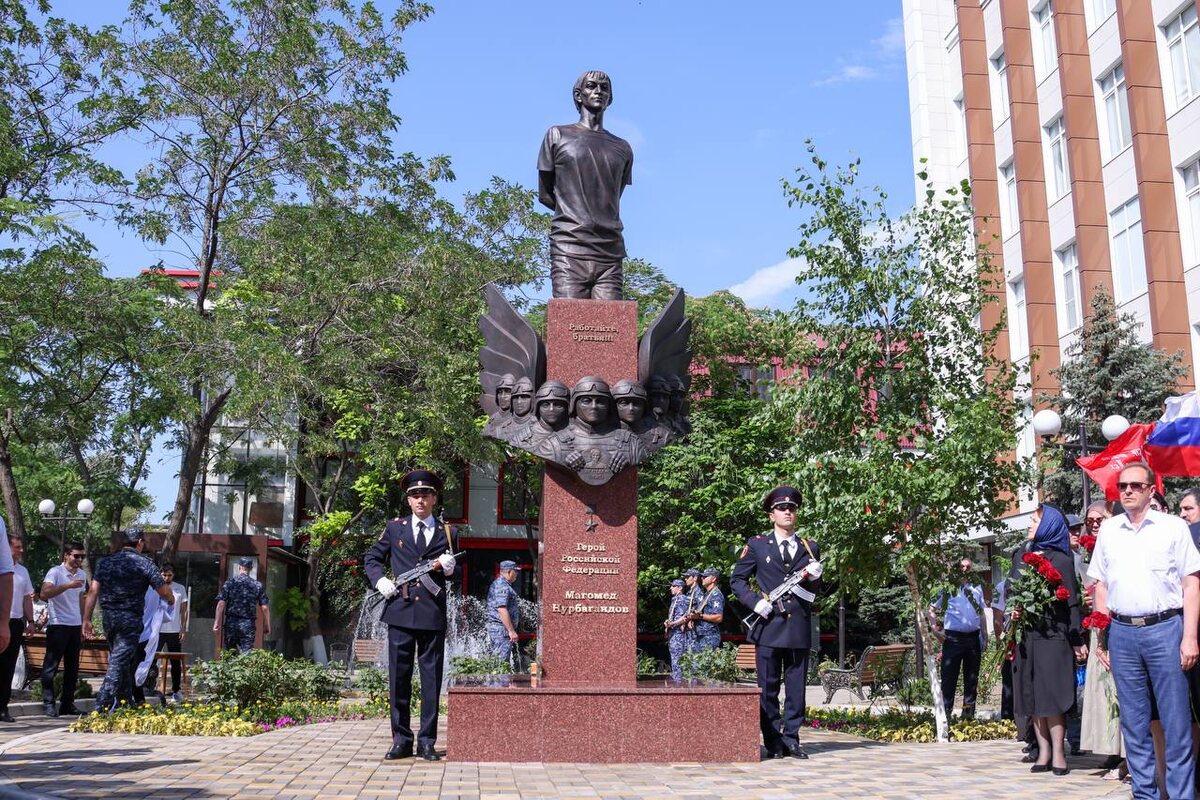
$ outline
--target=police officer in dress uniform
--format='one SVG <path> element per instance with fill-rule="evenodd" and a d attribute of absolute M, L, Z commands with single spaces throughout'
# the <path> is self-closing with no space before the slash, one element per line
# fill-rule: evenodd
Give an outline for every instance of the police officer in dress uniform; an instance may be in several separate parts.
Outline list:
<path fill-rule="evenodd" d="M 86 638 L 95 637 L 91 619 L 98 601 L 103 615 L 104 632 L 110 647 L 109 665 L 96 699 L 96 710 L 113 711 L 121 700 L 131 703 L 136 669 L 135 656 L 143 624 L 143 613 L 147 589 L 153 587 L 164 600 L 173 605 L 175 601 L 174 595 L 151 560 L 141 554 L 145 546 L 143 531 L 139 528 L 128 528 L 119 533 L 123 546 L 119 551 L 100 560 L 95 569 L 83 610 L 83 633 Z"/>
<path fill-rule="evenodd" d="M 365 555 L 364 566 L 370 581 L 386 599 L 382 618 L 388 625 L 388 655 L 393 745 L 385 756 L 388 761 L 413 756 L 413 734 L 410 723 L 411 678 L 415 659 L 419 665 L 421 689 L 420 727 L 416 740 L 416 755 L 430 761 L 440 760 L 434 749 L 437 731 L 439 694 L 442 682 L 446 627 L 446 580 L 455 570 L 454 549 L 455 529 L 436 519 L 433 510 L 441 491 L 442 481 L 430 471 L 418 469 L 400 479 L 413 515 L 390 520 L 379 539 Z M 438 564 L 428 576 L 439 589 L 435 594 L 420 582 L 398 587 L 390 578 L 431 560 Z"/>
<path fill-rule="evenodd" d="M 817 543 L 795 536 L 796 516 L 801 497 L 798 490 L 789 486 L 779 486 L 767 493 L 762 504 L 773 525 L 772 532 L 752 538 L 743 550 L 731 576 L 732 588 L 741 603 L 762 617 L 748 634 L 748 640 L 756 645 L 756 665 L 760 694 L 760 723 L 764 743 L 762 758 L 794 757 L 807 758 L 798 741 L 798 733 L 805 720 L 806 710 L 805 696 L 807 665 L 812 641 L 812 602 L 791 593 L 774 606 L 765 597 L 791 574 L 800 570 L 807 575 L 800 588 L 814 594 L 818 591 L 821 568 Z M 781 684 L 785 687 L 786 697 L 781 726 L 779 694 Z M 754 591 L 749 582 L 753 577 L 760 591 Z"/>
<path fill-rule="evenodd" d="M 685 582 L 681 579 L 673 579 L 671 583 L 671 598 L 667 617 L 664 623 L 671 663 L 672 680 L 682 681 L 681 657 L 684 653 L 688 651 L 685 627 L 688 623 L 688 606 L 689 598 L 684 592 Z"/>
<path fill-rule="evenodd" d="M 253 648 L 255 641 L 257 614 L 260 606 L 263 612 L 263 632 L 264 638 L 270 635 L 270 618 L 267 594 L 263 585 L 249 575 L 255 561 L 251 558 L 245 557 L 238 560 L 238 574 L 225 582 L 217 596 L 218 600 L 213 630 L 222 632 L 224 649 L 229 650 L 237 649 L 240 653 L 247 653 Z"/>
<path fill-rule="evenodd" d="M 486 614 L 487 630 L 493 651 L 498 657 L 506 659 L 510 656 L 513 647 L 519 640 L 517 629 L 520 617 L 519 598 L 513 586 L 519 574 L 520 566 L 510 559 L 499 562 L 498 575 L 489 588 Z"/>
<path fill-rule="evenodd" d="M 714 568 L 706 568 L 701 574 L 701 595 L 690 616 L 695 626 L 695 651 L 718 650 L 721 645 L 720 625 L 722 621 L 725 604 L 725 598 L 718 585 L 719 571 Z"/>

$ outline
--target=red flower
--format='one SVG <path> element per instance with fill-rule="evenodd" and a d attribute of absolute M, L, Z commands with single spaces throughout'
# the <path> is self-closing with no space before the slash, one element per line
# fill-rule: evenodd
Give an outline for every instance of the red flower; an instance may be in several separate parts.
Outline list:
<path fill-rule="evenodd" d="M 1097 537 L 1092 534 L 1082 534 L 1079 538 L 1081 546 L 1083 546 L 1089 553 L 1093 552 L 1097 542 Z"/>
<path fill-rule="evenodd" d="M 1070 597 L 1070 592 L 1065 586 L 1059 585 L 1055 591 L 1055 597 L 1061 601 L 1067 601 Z"/>
<path fill-rule="evenodd" d="M 1038 565 L 1038 571 L 1041 576 L 1053 584 L 1061 582 L 1062 578 L 1062 574 L 1047 561 L 1043 559 L 1042 563 Z"/>
<path fill-rule="evenodd" d="M 1086 617 L 1082 622 L 1082 626 L 1087 629 L 1103 630 L 1107 628 L 1111 622 L 1109 615 L 1099 612 L 1094 612 Z"/>
<path fill-rule="evenodd" d="M 1037 567 L 1046 562 L 1045 558 L 1036 553 L 1029 552 L 1022 555 L 1022 561 L 1027 564 Z"/>

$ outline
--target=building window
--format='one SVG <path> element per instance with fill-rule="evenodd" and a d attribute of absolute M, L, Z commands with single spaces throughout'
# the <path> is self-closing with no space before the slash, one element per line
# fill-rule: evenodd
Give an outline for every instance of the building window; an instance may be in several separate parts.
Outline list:
<path fill-rule="evenodd" d="M 1025 291 L 1023 278 L 1019 278 L 1009 283 L 1012 300 L 1013 317 L 1009 325 L 1012 350 L 1012 360 L 1016 361 L 1026 357 L 1029 349 Z"/>
<path fill-rule="evenodd" d="M 1146 292 L 1147 282 L 1140 219 L 1140 206 L 1136 197 L 1111 213 L 1109 226 L 1114 270 L 1114 290 L 1115 300 L 1119 303 L 1126 302 Z"/>
<path fill-rule="evenodd" d="M 1001 121 L 1010 115 L 1007 81 L 1007 64 L 1005 54 L 1002 52 L 991 59 L 993 70 L 993 93 L 994 121 Z"/>
<path fill-rule="evenodd" d="M 1048 171 L 1048 182 L 1051 192 L 1051 201 L 1056 200 L 1064 196 L 1068 191 L 1070 187 L 1067 152 L 1067 144 L 1063 122 L 1061 116 L 1044 129 L 1048 144 L 1049 158 L 1047 163 Z"/>
<path fill-rule="evenodd" d="M 955 152 L 958 162 L 967 159 L 968 147 L 966 128 L 965 101 L 961 95 L 953 101 L 956 112 L 956 123 L 954 126 L 954 136 Z"/>
<path fill-rule="evenodd" d="M 1188 210 L 1188 215 L 1192 245 L 1192 263 L 1200 262 L 1200 161 L 1194 161 L 1182 171 Z"/>
<path fill-rule="evenodd" d="M 1109 156 L 1115 156 L 1130 146 L 1132 140 L 1124 72 L 1122 66 L 1118 66 L 1100 79 L 1101 94 L 1103 99 L 1108 138 Z"/>
<path fill-rule="evenodd" d="M 1076 246 L 1073 244 L 1056 252 L 1062 278 L 1064 318 L 1066 330 L 1071 331 L 1079 327 L 1081 321 L 1079 304 L 1080 284 Z"/>
<path fill-rule="evenodd" d="M 1006 239 L 1018 231 L 1018 209 L 1015 170 L 1014 163 L 1011 161 L 1000 167 L 1000 178 L 1002 186 L 1001 213 L 1001 225 L 1002 237 Z"/>
<path fill-rule="evenodd" d="M 1116 0 L 1091 0 L 1090 7 L 1092 18 L 1092 30 L 1098 27 L 1116 12 Z"/>
<path fill-rule="evenodd" d="M 1181 107 L 1200 91 L 1200 27 L 1197 23 L 1197 10 L 1195 4 L 1189 3 L 1185 9 L 1164 28 L 1172 71 L 1177 106 Z"/>
<path fill-rule="evenodd" d="M 1057 65 L 1057 55 L 1052 18 L 1051 4 L 1048 0 L 1032 12 L 1033 23 L 1032 31 L 1035 66 L 1039 80 L 1043 80 L 1053 72 Z"/>

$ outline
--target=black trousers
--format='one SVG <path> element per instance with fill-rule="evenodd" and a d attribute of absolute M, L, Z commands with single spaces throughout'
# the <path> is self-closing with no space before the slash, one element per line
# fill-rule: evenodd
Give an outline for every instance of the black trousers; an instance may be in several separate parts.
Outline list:
<path fill-rule="evenodd" d="M 177 653 L 182 652 L 181 645 L 181 634 L 177 632 L 160 632 L 158 652 L 164 651 Z M 182 666 L 179 661 L 173 659 L 170 663 L 171 685 L 171 692 L 176 693 L 180 691 Z M 157 659 L 152 663 L 143 686 L 147 689 L 155 690 L 158 677 L 158 660 Z"/>
<path fill-rule="evenodd" d="M 9 619 L 10 642 L 8 646 L 0 655 L 0 710 L 7 710 L 11 695 L 16 663 L 21 651 L 24 637 L 25 618 Z"/>
<path fill-rule="evenodd" d="M 964 688 L 962 711 L 964 718 L 973 718 L 975 714 L 976 697 L 981 654 L 980 636 L 978 631 L 970 632 L 947 631 L 942 651 L 941 670 L 941 688 L 947 716 L 952 712 L 955 692 L 960 672 L 962 672 Z"/>
<path fill-rule="evenodd" d="M 414 738 L 411 726 L 411 686 L 414 660 L 418 663 L 421 688 L 420 726 L 416 739 L 418 745 L 435 745 L 439 712 L 438 706 L 443 674 L 445 631 L 411 629 L 388 625 L 389 680 L 393 745 L 411 746 Z"/>
<path fill-rule="evenodd" d="M 44 703 L 54 703 L 54 678 L 61 664 L 63 668 L 63 685 L 60 702 L 60 709 L 68 709 L 74 705 L 82 640 L 82 625 L 51 625 L 46 628 L 46 653 L 41 672 L 42 698 Z"/>
<path fill-rule="evenodd" d="M 806 720 L 806 678 L 810 649 L 771 648 L 760 644 L 756 649 L 756 666 L 760 695 L 760 724 L 764 745 L 770 750 L 779 751 L 786 742 L 797 743 L 799 730 Z M 780 709 L 779 693 L 782 685 L 786 694 L 782 717 Z"/>

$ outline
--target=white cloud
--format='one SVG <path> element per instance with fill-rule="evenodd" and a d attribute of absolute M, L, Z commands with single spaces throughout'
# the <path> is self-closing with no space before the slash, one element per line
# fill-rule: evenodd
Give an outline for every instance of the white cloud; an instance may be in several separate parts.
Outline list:
<path fill-rule="evenodd" d="M 897 17 L 886 20 L 884 34 L 873 40 L 873 44 L 881 55 L 896 57 L 904 53 L 905 45 L 905 38 L 902 19 Z"/>
<path fill-rule="evenodd" d="M 796 277 L 806 269 L 806 262 L 799 258 L 792 258 L 758 270 L 745 280 L 729 287 L 729 291 L 743 299 L 750 306 L 782 307 L 791 303 L 799 288 L 795 281 Z"/>
<path fill-rule="evenodd" d="M 879 74 L 875 68 L 864 64 L 847 64 L 840 67 L 838 71 L 832 75 L 814 82 L 814 86 L 827 86 L 856 81 L 869 80 L 876 78 Z"/>
<path fill-rule="evenodd" d="M 881 35 L 871 40 L 871 47 L 868 51 L 855 50 L 851 55 L 836 62 L 838 66 L 836 72 L 814 82 L 814 86 L 823 87 L 858 81 L 867 81 L 884 77 L 893 72 L 902 61 L 905 47 L 905 38 L 902 20 L 897 17 L 887 19 L 884 23 L 884 30 Z"/>

